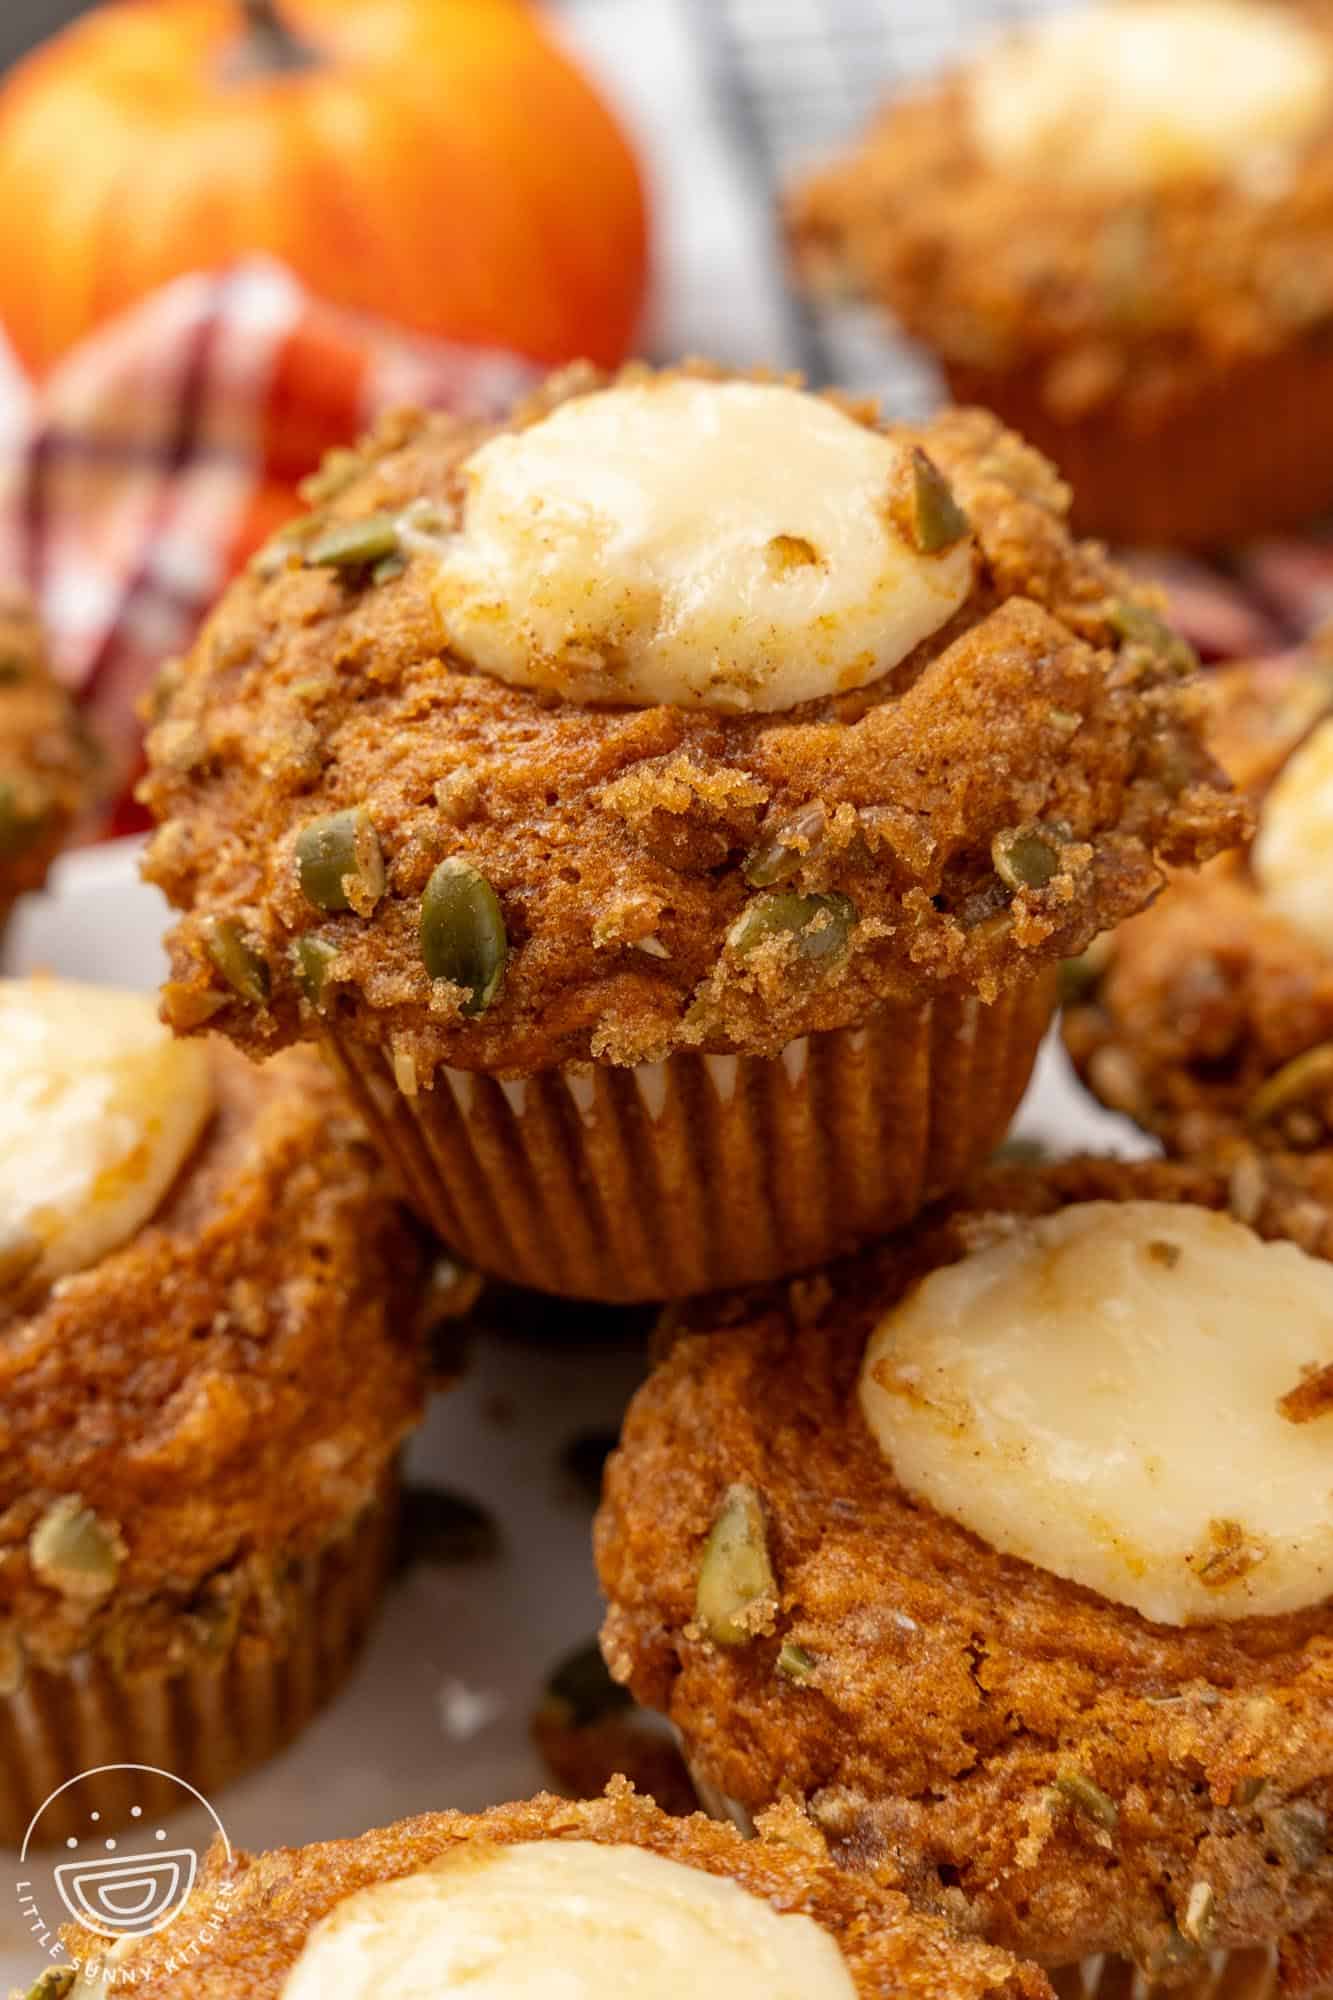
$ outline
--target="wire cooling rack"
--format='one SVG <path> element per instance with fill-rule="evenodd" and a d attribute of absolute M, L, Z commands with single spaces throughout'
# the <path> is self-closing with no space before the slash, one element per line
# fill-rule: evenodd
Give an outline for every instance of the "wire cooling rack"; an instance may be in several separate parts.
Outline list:
<path fill-rule="evenodd" d="M 845 144 L 890 93 L 933 71 L 1004 27 L 1056 11 L 1069 0 L 674 0 L 688 16 L 721 118 L 754 179 L 765 187 L 771 200 L 804 169 Z M 789 345 L 810 378 L 873 388 L 898 408 L 922 407 L 936 394 L 930 369 L 904 347 L 887 346 L 882 318 L 846 307 L 813 306 L 788 291 Z"/>

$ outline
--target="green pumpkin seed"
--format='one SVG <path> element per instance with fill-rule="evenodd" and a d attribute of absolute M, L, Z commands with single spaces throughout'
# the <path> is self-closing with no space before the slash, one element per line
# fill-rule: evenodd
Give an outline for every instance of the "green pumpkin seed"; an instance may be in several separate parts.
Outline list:
<path fill-rule="evenodd" d="M 1054 1787 L 1059 1796 L 1079 1813 L 1090 1819 L 1107 1832 L 1114 1834 L 1118 1826 L 1119 1806 L 1104 1790 L 1083 1774 L 1075 1772 L 1063 1772 L 1056 1775 Z"/>
<path fill-rule="evenodd" d="M 238 996 L 257 1006 L 266 1005 L 271 984 L 269 969 L 265 961 L 246 941 L 241 925 L 231 919 L 211 919 L 205 933 L 205 948 L 214 966 Z"/>
<path fill-rule="evenodd" d="M 1251 1125 L 1259 1126 L 1321 1092 L 1333 1087 L 1333 1043 L 1324 1043 L 1304 1052 L 1284 1065 L 1255 1092 L 1248 1105 L 1246 1115 Z"/>
<path fill-rule="evenodd" d="M 1152 609 L 1131 599 L 1114 600 L 1107 613 L 1107 622 L 1118 637 L 1129 645 L 1142 647 L 1181 674 L 1195 671 L 1199 665 L 1198 658 L 1190 644 Z"/>
<path fill-rule="evenodd" d="M 356 807 L 320 817 L 303 827 L 294 842 L 301 892 L 314 907 L 333 914 L 351 909 L 368 917 L 385 890 L 385 866 L 379 837 L 364 807 Z"/>
<path fill-rule="evenodd" d="M 363 463 L 358 453 L 348 447 L 336 446 L 326 451 L 317 470 L 302 480 L 298 488 L 301 498 L 311 507 L 326 506 L 350 486 L 359 476 L 363 468 Z"/>
<path fill-rule="evenodd" d="M 755 888 L 767 888 L 788 880 L 798 872 L 801 866 L 822 844 L 825 828 L 825 811 L 822 804 L 815 804 L 804 808 L 759 844 L 748 857 L 743 868 L 745 879 Z"/>
<path fill-rule="evenodd" d="M 120 1544 L 115 1530 L 104 1525 L 77 1495 L 64 1496 L 49 1507 L 29 1536 L 29 1558 L 36 1576 L 69 1597 L 91 1600 L 101 1599 L 114 1588 L 120 1565 Z"/>
<path fill-rule="evenodd" d="M 781 1646 L 776 1663 L 776 1673 L 797 1684 L 806 1683 L 817 1669 L 816 1657 L 804 1647 L 792 1641 L 787 1641 Z"/>
<path fill-rule="evenodd" d="M 291 957 L 298 982 L 306 999 L 317 1009 L 322 1005 L 324 987 L 328 970 L 338 955 L 337 946 L 315 936 L 303 936 L 292 946 Z"/>
<path fill-rule="evenodd" d="M 407 560 L 401 552 L 396 551 L 377 562 L 371 572 L 370 581 L 373 586 L 379 587 L 395 579 L 407 570 Z"/>
<path fill-rule="evenodd" d="M 1061 863 L 1061 844 L 1067 833 L 1063 826 L 1044 827 L 1039 823 L 1029 823 L 1019 827 L 1003 830 L 993 838 L 991 850 L 993 864 L 1002 881 L 1013 890 L 1042 890 L 1059 874 Z"/>
<path fill-rule="evenodd" d="M 0 861 L 13 861 L 20 858 L 31 849 L 41 834 L 45 821 L 44 815 L 22 804 L 15 788 L 5 780 L 0 780 Z"/>
<path fill-rule="evenodd" d="M 704 1547 L 696 1590 L 695 1618 L 709 1638 L 721 1646 L 741 1646 L 751 1640 L 763 1618 L 777 1608 L 776 1583 L 768 1552 L 764 1518 L 759 1496 L 751 1486 L 739 1482 L 729 1488 Z"/>
<path fill-rule="evenodd" d="M 912 487 L 909 526 L 912 541 L 921 554 L 934 555 L 953 547 L 970 532 L 971 524 L 968 516 L 959 504 L 950 485 L 928 454 L 919 447 L 914 447 L 911 454 Z"/>
<path fill-rule="evenodd" d="M 597 1643 L 591 1640 L 564 1658 L 548 1678 L 543 1706 L 545 1717 L 571 1728 L 587 1727 L 632 1707 L 633 1698 L 629 1691 L 611 1677 Z"/>
<path fill-rule="evenodd" d="M 397 516 L 387 512 L 379 512 L 358 520 L 336 522 L 327 527 L 310 542 L 303 553 L 309 566 L 354 569 L 373 565 L 399 552 L 399 528 Z"/>
<path fill-rule="evenodd" d="M 771 938 L 793 938 L 802 957 L 815 963 L 842 954 L 858 917 L 854 904 L 845 896 L 837 893 L 802 895 L 792 891 L 774 890 L 754 898 L 732 926 L 727 941 L 737 954 L 744 957 Z"/>
<path fill-rule="evenodd" d="M 422 898 L 419 935 L 422 959 L 431 978 L 448 981 L 466 990 L 463 1013 L 477 1016 L 489 1007 L 501 986 L 508 955 L 507 934 L 499 901 L 488 880 L 470 863 L 456 856 L 439 864 L 431 875 Z"/>
<path fill-rule="evenodd" d="M 26 2000 L 66 2000 L 72 1992 L 77 1976 L 75 1967 L 50 1967 L 43 1971 L 28 1991 Z"/>

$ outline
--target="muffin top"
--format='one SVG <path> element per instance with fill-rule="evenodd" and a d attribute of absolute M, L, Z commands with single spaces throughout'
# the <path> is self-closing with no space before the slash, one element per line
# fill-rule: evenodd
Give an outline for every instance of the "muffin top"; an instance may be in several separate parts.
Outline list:
<path fill-rule="evenodd" d="M 608 1472 L 596 1548 L 609 1611 L 602 1642 L 613 1674 L 678 1724 L 696 1775 L 752 1810 L 781 1795 L 803 1800 L 842 1858 L 1016 1950 L 1052 1964 L 1110 1950 L 1161 1976 L 1186 1977 L 1204 1951 L 1314 1932 L 1333 1891 L 1325 1840 L 1332 1789 L 1333 1618 L 1325 1462 L 1333 1360 L 1333 1278 L 1327 1162 L 1246 1189 L 1178 1165 L 1078 1161 L 1040 1171 L 992 1173 L 969 1197 L 873 1255 L 783 1287 L 672 1310 L 659 1366 L 636 1398 Z"/>
<path fill-rule="evenodd" d="M 1333 1131 L 1333 681 L 1333 635 L 1325 633 L 1306 650 L 1280 660 L 1232 667 L 1210 676 L 1213 747 L 1255 807 L 1255 838 L 1196 877 L 1177 880 L 1158 904 L 1094 949 L 1065 1018 L 1066 1043 L 1083 1077 L 1103 1100 L 1160 1136 L 1171 1150 L 1191 1155 L 1326 1146 Z"/>
<path fill-rule="evenodd" d="M 205 1019 L 257 1052 L 326 1026 L 390 1051 L 401 1074 L 427 1085 L 441 1063 L 524 1073 L 579 1059 L 634 1064 L 682 1047 L 770 1054 L 801 1033 L 852 1023 L 877 1003 L 954 987 L 990 997 L 1147 901 L 1166 861 L 1192 862 L 1228 843 L 1244 821 L 1199 742 L 1198 697 L 1187 652 L 1101 556 L 1065 532 L 1066 493 L 1044 462 L 982 412 L 951 411 L 920 427 L 880 425 L 873 410 L 778 381 L 696 369 L 561 377 L 499 429 L 403 416 L 315 482 L 316 511 L 292 527 L 230 592 L 169 688 L 143 793 L 161 823 L 146 870 L 189 915 L 174 930 L 166 1018 L 186 1033 Z"/>
<path fill-rule="evenodd" d="M 414 1320 L 424 1256 L 330 1076 L 315 1056 L 299 1051 L 260 1071 L 221 1043 L 174 1043 L 156 1020 L 152 998 L 46 981 L 0 982 L 0 1184 L 7 1230 L 0 1256 L 0 1684 L 19 1685 L 25 1658 L 53 1666 L 90 1646 L 112 1648 L 131 1667 L 196 1642 L 205 1651 L 238 1622 L 270 1614 L 294 1565 L 349 1530 L 375 1495 L 387 1463 L 420 1409 L 425 1369 Z"/>
<path fill-rule="evenodd" d="M 134 1990 L 150 2000 L 320 2000 L 371 2000 L 388 1992 L 413 2000 L 464 1990 L 482 2000 L 539 1989 L 551 1977 L 572 2000 L 606 1991 L 610 1962 L 617 1982 L 645 2000 L 665 2000 L 690 1979 L 705 1993 L 727 1991 L 741 2000 L 885 2000 L 891 1995 L 953 2000 L 1050 1995 L 1041 1973 L 913 1913 L 902 1897 L 855 1880 L 831 1865 L 818 1832 L 793 1809 L 776 1811 L 754 1842 L 701 1817 L 672 1819 L 617 1778 L 602 1799 L 578 1804 L 546 1796 L 480 1814 L 432 1813 L 354 1839 L 231 1859 L 215 1847 L 194 1896 L 222 1904 L 213 1940 L 175 1971 L 154 1969 Z M 139 1957 L 162 1964 L 150 1941 L 113 1949 L 115 1969 L 128 1974 Z M 96 1953 L 96 1941 L 72 1931 L 65 1939 L 77 1960 Z M 91 1975 L 73 1995 L 103 1991 Z"/>
<path fill-rule="evenodd" d="M 1321 336 L 1333 311 L 1333 267 L 1327 248 L 1333 207 L 1333 10 L 1322 0 L 1122 0 L 1031 25 L 884 109 L 855 150 L 794 193 L 788 214 L 794 252 L 811 279 L 887 298 L 909 329 L 957 365 L 990 371 L 1035 368 L 1051 413 L 1069 421 L 1120 395 L 1150 409 L 1241 359 Z"/>
<path fill-rule="evenodd" d="M 19 895 L 40 886 L 50 862 L 90 795 L 92 756 L 69 699 L 50 677 L 40 628 L 28 600 L 17 591 L 0 589 L 0 916 Z"/>

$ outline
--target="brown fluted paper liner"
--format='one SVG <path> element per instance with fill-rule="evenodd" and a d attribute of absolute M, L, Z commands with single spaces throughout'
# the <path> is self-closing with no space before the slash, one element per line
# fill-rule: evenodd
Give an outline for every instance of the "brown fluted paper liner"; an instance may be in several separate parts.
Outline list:
<path fill-rule="evenodd" d="M 628 1070 L 596 1065 L 510 1080 L 449 1068 L 411 1096 L 398 1089 L 388 1055 L 328 1032 L 328 1046 L 414 1207 L 455 1252 L 481 1269 L 538 1290 L 607 1301 L 662 1300 L 767 1279 L 813 1267 L 910 1220 L 925 1203 L 959 1186 L 1002 1138 L 1028 1080 L 1055 999 L 1054 972 L 985 1004 L 968 995 L 886 1008 L 859 1027 L 803 1037 L 774 1058 L 686 1053 Z"/>
<path fill-rule="evenodd" d="M 34 1841 L 43 1847 L 83 1831 L 90 1808 L 99 1811 L 102 1830 L 111 1832 L 129 1823 L 131 1805 L 166 1812 L 179 1806 L 178 1789 L 137 1772 L 132 1785 L 123 1770 L 100 1768 L 142 1764 L 185 1781 L 209 1798 L 290 1743 L 339 1688 L 355 1662 L 374 1617 L 391 1562 L 396 1514 L 396 1481 L 347 1535 L 296 1573 L 300 1609 L 279 1634 L 241 1637 L 223 1658 L 169 1673 L 121 1676 L 110 1662 L 93 1653 L 77 1656 L 63 1672 L 30 1667 L 20 1691 L 0 1701 L 0 1844 L 18 1848 L 34 1816 L 57 1788 L 86 1771 L 99 1773 L 43 1813 Z"/>

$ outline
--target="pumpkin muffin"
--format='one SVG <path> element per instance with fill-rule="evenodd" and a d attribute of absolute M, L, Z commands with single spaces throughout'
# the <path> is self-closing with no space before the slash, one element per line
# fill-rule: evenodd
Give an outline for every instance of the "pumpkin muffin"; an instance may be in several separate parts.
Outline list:
<path fill-rule="evenodd" d="M 150 2000 L 375 2000 L 389 1992 L 414 2000 L 465 1991 L 476 2000 L 554 1986 L 570 2000 L 604 1994 L 612 1968 L 615 1984 L 646 2000 L 665 2000 L 683 1987 L 742 2000 L 1022 2000 L 1050 1994 L 1042 1974 L 913 1912 L 901 1896 L 855 1880 L 831 1865 L 818 1832 L 792 1808 L 774 1812 L 751 1842 L 701 1816 L 672 1819 L 618 1778 L 603 1798 L 578 1805 L 546 1795 L 476 1815 L 432 1813 L 348 1840 L 230 1858 L 215 1846 L 196 1894 L 201 1912 L 218 1909 L 212 1942 L 172 1970 L 161 1967 L 176 1933 L 104 1950 L 97 1939 L 71 1930 L 66 1940 L 83 1975 L 57 1974 L 76 1998 L 105 1991 L 100 1968 L 113 1971 Z M 179 1921 L 183 1931 L 194 1925 L 194 1898 Z"/>
<path fill-rule="evenodd" d="M 0 982 L 0 1653 L 0 1841 L 17 1846 L 46 1796 L 81 1772 L 139 1761 L 210 1791 L 273 1751 L 301 1727 L 347 1672 L 372 1615 L 390 1552 L 397 1448 L 421 1410 L 425 1365 L 415 1319 L 424 1254 L 360 1128 L 319 1060 L 297 1051 L 261 1071 L 223 1043 L 172 1041 L 147 996 L 35 979 Z M 79 1793 L 114 1828 L 128 1808 L 115 1772 Z M 69 1835 L 58 1801 L 40 1816 L 43 1841 Z"/>
<path fill-rule="evenodd" d="M 987 403 L 1049 455 L 1073 485 L 1077 526 L 1116 541 L 1207 547 L 1296 524 L 1333 504 L 1333 12 L 1326 0 L 1127 0 L 1030 24 L 987 52 L 889 105 L 850 154 L 794 193 L 788 216 L 794 256 L 812 285 L 860 294 L 883 304 L 935 355 L 956 398 Z"/>
<path fill-rule="evenodd" d="M 1214 749 L 1255 804 L 1254 840 L 1193 878 L 1178 880 L 1156 905 L 1097 946 L 1075 981 L 1079 992 L 1065 1016 L 1066 1043 L 1083 1079 L 1106 1104 L 1129 1115 L 1178 1155 L 1242 1159 L 1253 1149 L 1327 1148 L 1333 1139 L 1333 638 L 1327 635 L 1310 649 L 1287 659 L 1223 670 L 1212 679 Z"/>
<path fill-rule="evenodd" d="M 884 426 L 868 406 L 702 368 L 562 376 L 500 427 L 404 416 L 315 481 L 314 505 L 226 596 L 172 690 L 142 793 L 161 823 L 146 869 L 179 908 L 164 1017 L 187 1034 L 205 1020 L 257 1056 L 304 1036 L 332 1048 L 420 1210 L 471 1263 L 545 1290 L 610 1299 L 666 1297 L 797 1268 L 860 1242 L 956 1184 L 1004 1132 L 1050 1014 L 1054 964 L 1155 894 L 1164 862 L 1191 863 L 1227 845 L 1245 820 L 1201 745 L 1191 657 L 1099 552 L 1068 539 L 1064 490 L 1043 461 L 983 412 L 952 412 L 922 427 Z"/>
<path fill-rule="evenodd" d="M 91 754 L 69 697 L 50 678 L 41 632 L 29 601 L 16 591 L 0 589 L 0 935 L 18 897 L 41 886 L 49 866 L 90 794 Z"/>
<path fill-rule="evenodd" d="M 1113 1954 L 1112 1990 L 1124 1990 L 1126 1961 L 1167 1984 L 1203 1978 L 1220 1951 L 1253 1993 L 1279 1968 L 1287 1992 L 1327 1990 L 1333 1917 L 1333 1528 L 1327 1504 L 1333 1309 L 1330 1232 L 1310 1251 L 1303 1209 L 1333 1194 L 1328 1162 L 1261 1189 L 1244 1223 L 1228 1212 L 1228 1181 L 1180 1164 L 1074 1161 L 1043 1171 L 992 1173 L 967 1199 L 865 1257 L 786 1287 L 676 1309 L 660 1364 L 636 1398 L 609 1468 L 596 1548 L 609 1607 L 602 1643 L 612 1674 L 673 1720 L 704 1794 L 744 1815 L 788 1798 L 807 1809 L 839 1859 L 962 1927 L 1054 1968 Z"/>

